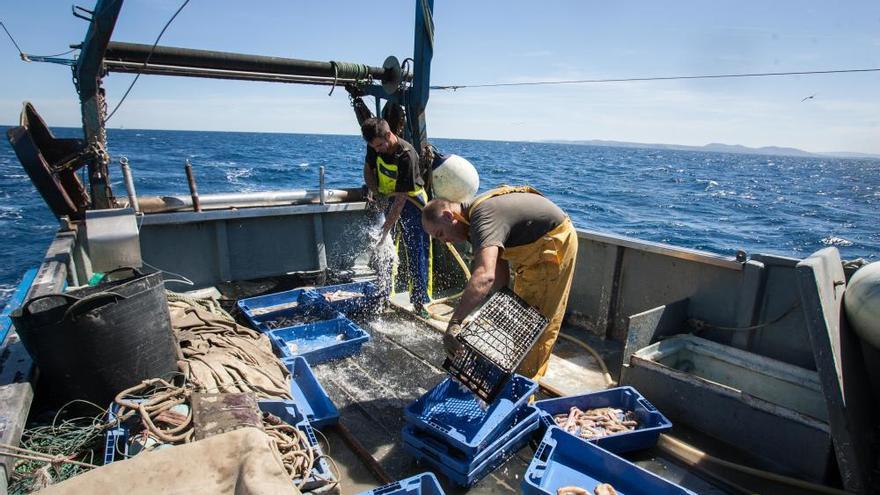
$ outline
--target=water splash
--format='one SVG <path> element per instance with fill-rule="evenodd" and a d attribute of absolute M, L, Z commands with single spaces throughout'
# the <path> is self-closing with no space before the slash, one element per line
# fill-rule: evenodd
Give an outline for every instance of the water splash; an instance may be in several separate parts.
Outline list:
<path fill-rule="evenodd" d="M 839 237 L 835 236 L 828 236 L 820 240 L 823 245 L 830 246 L 852 246 L 853 242 L 844 238 Z"/>
<path fill-rule="evenodd" d="M 392 272 L 395 266 L 399 262 L 392 238 L 391 234 L 385 236 L 384 239 L 380 239 L 383 225 L 385 221 L 385 214 L 379 214 L 373 223 L 367 225 L 365 234 L 368 240 L 368 245 L 366 251 L 357 258 L 362 260 L 366 258 L 368 266 L 376 272 L 376 284 L 381 293 L 390 294 L 392 287 Z"/>

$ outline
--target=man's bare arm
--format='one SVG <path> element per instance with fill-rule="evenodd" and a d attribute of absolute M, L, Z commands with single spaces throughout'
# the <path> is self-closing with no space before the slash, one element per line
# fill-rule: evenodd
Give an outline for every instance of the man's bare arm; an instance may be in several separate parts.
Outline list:
<path fill-rule="evenodd" d="M 368 188 L 374 195 L 378 194 L 378 190 L 376 174 L 372 169 L 369 164 L 365 161 L 363 173 L 364 177 L 364 181 Z"/>
<path fill-rule="evenodd" d="M 489 246 L 480 249 L 476 254 L 474 261 L 474 268 L 470 279 L 465 287 L 462 297 L 452 316 L 451 321 L 460 322 L 472 312 L 485 298 L 496 284 L 496 275 L 499 265 L 503 264 L 506 270 L 507 265 L 506 261 L 499 262 L 500 250 L 499 246 Z"/>

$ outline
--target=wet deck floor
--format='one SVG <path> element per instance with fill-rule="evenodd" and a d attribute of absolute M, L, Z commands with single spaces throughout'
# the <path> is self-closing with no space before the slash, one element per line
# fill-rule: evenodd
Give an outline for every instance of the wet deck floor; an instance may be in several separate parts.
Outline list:
<path fill-rule="evenodd" d="M 402 448 L 401 430 L 404 426 L 403 408 L 447 376 L 440 366 L 444 358 L 440 332 L 425 323 L 406 317 L 392 315 L 362 323 L 372 337 L 359 354 L 346 359 L 320 364 L 313 368 L 317 377 L 340 410 L 341 422 L 377 461 L 390 478 L 397 480 L 426 471 L 433 471 L 429 466 L 417 464 Z M 533 454 L 533 445 L 528 445 L 468 491 L 455 486 L 439 473 L 435 473 L 447 493 L 519 493 L 519 486 Z M 340 488 L 342 494 L 358 493 L 380 485 L 377 478 L 346 444 L 334 428 L 325 428 L 323 432 L 330 444 L 329 452 L 338 465 L 342 482 Z M 595 368 L 577 364 L 585 352 L 569 342 L 560 339 L 551 368 L 558 368 L 560 377 L 554 381 L 554 388 L 574 384 L 580 393 L 603 388 L 601 376 Z M 724 493 L 673 462 L 659 456 L 657 452 L 650 450 L 628 457 L 647 469 L 700 493 L 711 494 Z"/>

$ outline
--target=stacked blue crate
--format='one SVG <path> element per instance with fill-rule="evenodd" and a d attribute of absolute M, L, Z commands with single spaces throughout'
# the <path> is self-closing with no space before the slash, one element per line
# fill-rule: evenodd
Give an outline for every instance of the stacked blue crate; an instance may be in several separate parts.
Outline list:
<path fill-rule="evenodd" d="M 359 352 L 363 344 L 369 340 L 370 335 L 354 322 L 344 317 L 339 317 L 333 319 L 273 330 L 268 332 L 269 337 L 283 361 L 289 360 L 299 356 L 304 358 L 312 365 L 345 357 Z"/>
<path fill-rule="evenodd" d="M 259 328 L 257 318 L 263 320 L 267 318 L 271 318 L 274 314 L 287 310 L 314 305 L 317 300 L 317 296 L 311 291 L 303 289 L 296 289 L 238 300 L 237 305 L 244 315 L 255 328 Z"/>
<path fill-rule="evenodd" d="M 345 318 L 345 315 L 335 310 L 323 301 L 316 298 L 311 299 L 306 298 L 305 303 L 294 307 L 259 315 L 252 317 L 251 322 L 256 329 L 264 333 L 277 329 L 302 326 L 311 323 Z"/>
<path fill-rule="evenodd" d="M 405 408 L 404 415 L 407 424 L 402 433 L 405 450 L 415 458 L 430 465 L 453 482 L 464 487 L 471 486 L 500 465 L 529 441 L 529 437 L 539 426 L 537 410 L 525 404 L 537 388 L 537 383 L 515 374 L 492 404 L 485 405 L 471 391 L 459 384 L 451 378 L 447 378 L 426 394 Z"/>
<path fill-rule="evenodd" d="M 336 311 L 349 315 L 377 313 L 381 308 L 382 302 L 387 298 L 387 294 L 379 289 L 376 283 L 368 281 L 318 287 L 312 290 L 316 297 L 325 301 Z M 333 293 L 347 293 L 347 297 L 337 298 L 327 297 Z"/>
<path fill-rule="evenodd" d="M 363 344 L 369 340 L 369 334 L 348 317 L 349 314 L 357 314 L 377 306 L 381 299 L 375 284 L 368 282 L 330 286 L 313 289 L 298 289 L 244 299 L 238 301 L 238 306 L 254 328 L 268 335 L 279 356 L 285 361 L 300 356 L 305 358 L 311 365 L 348 356 L 359 352 Z M 341 291 L 360 295 L 330 302 L 325 299 L 326 293 Z"/>

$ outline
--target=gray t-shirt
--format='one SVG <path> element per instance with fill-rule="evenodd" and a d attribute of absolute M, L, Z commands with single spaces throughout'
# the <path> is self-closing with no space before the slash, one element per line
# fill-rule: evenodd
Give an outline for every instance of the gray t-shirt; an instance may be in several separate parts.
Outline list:
<path fill-rule="evenodd" d="M 497 246 L 503 248 L 508 248 L 532 243 L 565 221 L 566 215 L 562 210 L 548 199 L 538 194 L 521 192 L 519 193 L 510 193 L 490 198 L 477 205 L 470 214 L 470 240 L 475 252 L 484 247 Z M 471 204 L 462 204 L 465 212 Z"/>

